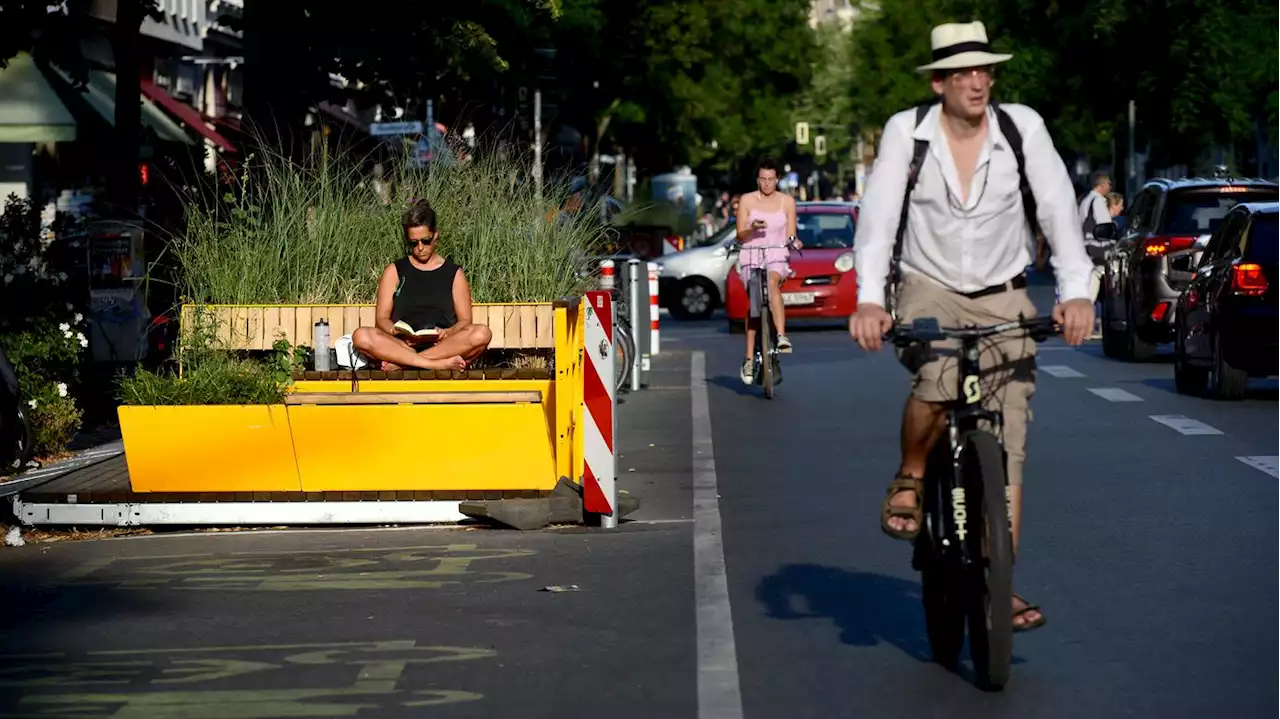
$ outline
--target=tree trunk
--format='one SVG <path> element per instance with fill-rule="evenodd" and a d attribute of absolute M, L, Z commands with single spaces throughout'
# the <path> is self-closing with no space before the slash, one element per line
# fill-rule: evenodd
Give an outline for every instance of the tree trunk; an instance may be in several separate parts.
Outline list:
<path fill-rule="evenodd" d="M 140 192 L 139 151 L 141 136 L 141 67 L 140 28 L 145 16 L 142 0 L 118 0 L 116 21 L 111 33 L 116 79 L 115 114 L 115 151 L 111 174 L 111 198 L 120 213 L 131 215 L 137 212 Z"/>

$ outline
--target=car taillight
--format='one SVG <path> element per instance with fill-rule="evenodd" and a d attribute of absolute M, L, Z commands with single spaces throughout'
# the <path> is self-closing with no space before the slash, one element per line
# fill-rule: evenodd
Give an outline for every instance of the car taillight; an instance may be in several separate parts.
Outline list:
<path fill-rule="evenodd" d="M 1196 236 L 1154 236 L 1146 239 L 1143 244 L 1144 254 L 1149 257 L 1166 255 L 1165 254 L 1191 248 L 1195 244 Z"/>
<path fill-rule="evenodd" d="M 1235 294 L 1247 296 L 1261 296 L 1269 289 L 1269 284 L 1260 265 L 1253 263 L 1242 263 L 1234 266 L 1232 276 L 1232 289 Z"/>

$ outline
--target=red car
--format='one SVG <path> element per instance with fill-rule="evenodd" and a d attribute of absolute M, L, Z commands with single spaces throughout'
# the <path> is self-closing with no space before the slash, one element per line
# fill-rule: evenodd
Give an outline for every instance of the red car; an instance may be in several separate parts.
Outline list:
<path fill-rule="evenodd" d="M 787 319 L 845 319 L 856 309 L 857 280 L 854 268 L 853 242 L 857 216 L 857 204 L 844 202 L 799 202 L 797 206 L 797 236 L 803 245 L 799 252 L 792 251 L 790 258 L 793 277 L 785 280 L 782 287 Z M 726 281 L 726 311 L 731 332 L 742 332 L 748 311 L 746 291 L 736 262 Z"/>

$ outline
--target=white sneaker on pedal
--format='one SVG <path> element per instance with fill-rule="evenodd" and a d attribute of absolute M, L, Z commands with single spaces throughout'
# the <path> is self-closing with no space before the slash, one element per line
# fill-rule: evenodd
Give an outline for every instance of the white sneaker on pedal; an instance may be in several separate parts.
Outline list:
<path fill-rule="evenodd" d="M 792 344 L 786 335 L 778 335 L 777 340 L 777 348 L 779 353 L 792 353 Z"/>
<path fill-rule="evenodd" d="M 740 379 L 745 385 L 749 385 L 753 384 L 754 376 L 754 364 L 752 359 L 744 359 L 740 369 Z"/>

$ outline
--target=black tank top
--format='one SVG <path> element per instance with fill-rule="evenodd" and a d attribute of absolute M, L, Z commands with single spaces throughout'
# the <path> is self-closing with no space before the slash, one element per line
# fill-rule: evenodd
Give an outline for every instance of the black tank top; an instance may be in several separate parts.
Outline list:
<path fill-rule="evenodd" d="M 424 270 L 414 267 L 408 257 L 396 260 L 395 265 L 398 276 L 397 287 L 393 301 L 392 322 L 404 321 L 416 330 L 433 327 L 446 328 L 456 323 L 452 289 L 459 266 L 446 259 L 438 269 Z"/>

